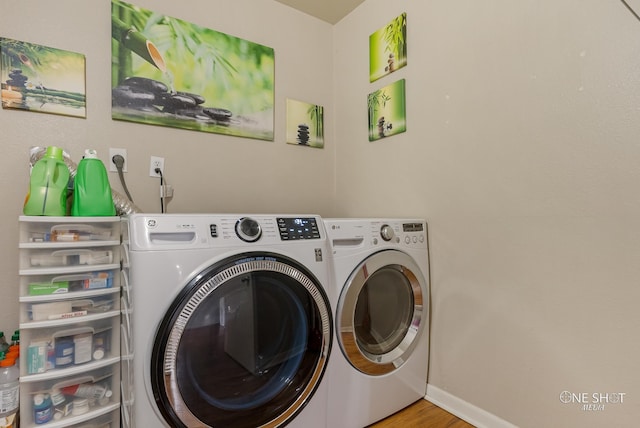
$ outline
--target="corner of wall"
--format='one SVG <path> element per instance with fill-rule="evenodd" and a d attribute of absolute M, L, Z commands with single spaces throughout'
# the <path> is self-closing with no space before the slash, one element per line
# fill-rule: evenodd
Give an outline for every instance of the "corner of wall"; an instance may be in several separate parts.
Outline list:
<path fill-rule="evenodd" d="M 498 417 L 441 389 L 431 384 L 427 384 L 427 392 L 425 399 L 460 418 L 473 425 L 479 428 L 518 428 L 509 422 Z"/>

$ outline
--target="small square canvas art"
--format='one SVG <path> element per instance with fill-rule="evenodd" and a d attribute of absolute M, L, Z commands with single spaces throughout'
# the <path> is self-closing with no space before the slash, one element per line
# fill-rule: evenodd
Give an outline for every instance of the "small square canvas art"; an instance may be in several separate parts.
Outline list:
<path fill-rule="evenodd" d="M 324 108 L 321 106 L 291 99 L 287 99 L 287 126 L 286 133 L 287 143 L 301 145 L 318 148 L 324 148 L 324 125 L 323 121 L 324 115 Z"/>
<path fill-rule="evenodd" d="M 405 79 L 401 79 L 368 95 L 368 115 L 369 141 L 374 141 L 382 138 L 401 133 L 406 132 L 406 100 Z"/>
<path fill-rule="evenodd" d="M 407 65 L 407 14 L 403 13 L 391 21 L 384 27 L 370 35 L 369 44 L 370 82 L 373 82 Z"/>

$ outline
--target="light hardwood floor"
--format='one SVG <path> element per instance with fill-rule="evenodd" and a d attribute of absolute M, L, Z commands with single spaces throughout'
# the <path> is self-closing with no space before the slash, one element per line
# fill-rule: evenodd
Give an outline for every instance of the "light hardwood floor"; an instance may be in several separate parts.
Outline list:
<path fill-rule="evenodd" d="M 474 428 L 474 426 L 429 402 L 429 401 L 422 399 L 412 405 L 393 415 L 381 421 L 369 426 L 369 428 L 395 428 L 399 427 L 408 428 Z"/>

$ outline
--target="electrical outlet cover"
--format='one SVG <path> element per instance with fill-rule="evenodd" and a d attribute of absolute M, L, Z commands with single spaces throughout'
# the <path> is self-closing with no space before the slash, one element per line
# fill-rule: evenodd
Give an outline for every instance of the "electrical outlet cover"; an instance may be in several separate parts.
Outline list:
<path fill-rule="evenodd" d="M 160 177 L 161 175 L 154 170 L 158 167 L 162 172 L 163 175 L 164 173 L 164 158 L 155 156 L 151 156 L 149 174 L 152 177 Z"/>
<path fill-rule="evenodd" d="M 115 164 L 113 161 L 113 157 L 118 154 L 122 156 L 125 160 L 123 167 L 123 172 L 127 172 L 128 167 L 127 150 L 122 148 L 109 148 L 109 156 L 107 160 L 108 162 L 110 172 L 118 172 Z"/>

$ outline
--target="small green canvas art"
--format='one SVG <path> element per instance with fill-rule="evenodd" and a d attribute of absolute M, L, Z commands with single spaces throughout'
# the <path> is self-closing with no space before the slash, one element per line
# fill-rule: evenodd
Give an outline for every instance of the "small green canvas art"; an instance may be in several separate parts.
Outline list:
<path fill-rule="evenodd" d="M 286 133 L 287 143 L 319 148 L 324 148 L 324 126 L 323 122 L 324 114 L 324 110 L 322 106 L 312 104 L 287 98 L 287 126 Z"/>
<path fill-rule="evenodd" d="M 369 141 L 373 141 L 401 133 L 406 132 L 406 100 L 405 79 L 401 79 L 368 95 L 368 119 Z"/>
<path fill-rule="evenodd" d="M 391 21 L 384 27 L 370 35 L 369 42 L 370 82 L 377 80 L 407 65 L 407 14 L 403 13 Z"/>

